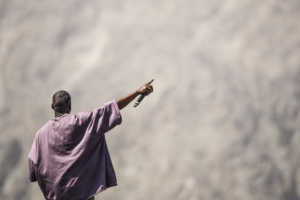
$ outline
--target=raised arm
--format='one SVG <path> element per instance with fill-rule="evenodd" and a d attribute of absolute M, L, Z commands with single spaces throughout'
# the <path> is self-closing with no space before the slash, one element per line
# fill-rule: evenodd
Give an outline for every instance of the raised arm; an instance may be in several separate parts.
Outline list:
<path fill-rule="evenodd" d="M 151 81 L 145 84 L 139 88 L 139 89 L 132 93 L 118 100 L 117 103 L 120 110 L 127 106 L 127 105 L 139 95 L 141 94 L 148 95 L 153 92 L 153 86 L 151 85 L 154 80 L 153 78 Z"/>

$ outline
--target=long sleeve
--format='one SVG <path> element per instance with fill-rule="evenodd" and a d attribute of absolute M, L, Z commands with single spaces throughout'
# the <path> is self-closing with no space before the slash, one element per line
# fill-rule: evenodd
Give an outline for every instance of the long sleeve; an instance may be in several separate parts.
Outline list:
<path fill-rule="evenodd" d="M 101 135 L 110 130 L 122 122 L 122 118 L 117 104 L 115 101 L 113 101 L 106 103 L 103 107 L 95 109 L 95 110 L 91 112 L 79 113 L 77 116 L 79 120 L 79 125 L 83 127 L 88 127 L 86 128 L 90 130 L 87 132 L 91 132 L 93 134 Z"/>
<path fill-rule="evenodd" d="M 32 182 L 33 182 L 37 181 L 36 172 L 36 166 L 32 161 L 31 159 L 28 159 L 29 176 L 29 180 Z"/>
<path fill-rule="evenodd" d="M 37 133 L 34 138 L 31 149 L 28 155 L 28 160 L 29 176 L 29 180 L 32 182 L 37 181 L 37 170 L 38 152 L 38 145 L 37 147 L 38 141 L 38 133 Z"/>
<path fill-rule="evenodd" d="M 110 130 L 122 122 L 122 118 L 120 112 L 120 111 L 116 102 L 114 101 L 107 103 L 103 108 L 102 118 L 100 124 L 97 125 L 102 127 L 100 128 L 105 132 L 106 132 Z"/>

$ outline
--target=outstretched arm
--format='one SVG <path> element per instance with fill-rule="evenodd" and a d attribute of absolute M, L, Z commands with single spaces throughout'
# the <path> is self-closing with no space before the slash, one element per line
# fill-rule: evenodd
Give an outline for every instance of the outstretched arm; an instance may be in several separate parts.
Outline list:
<path fill-rule="evenodd" d="M 120 110 L 127 106 L 127 105 L 139 95 L 141 94 L 148 95 L 153 92 L 153 86 L 151 84 L 154 80 L 152 79 L 151 81 L 145 84 L 139 88 L 139 89 L 125 97 L 122 98 L 117 101 L 117 104 Z"/>

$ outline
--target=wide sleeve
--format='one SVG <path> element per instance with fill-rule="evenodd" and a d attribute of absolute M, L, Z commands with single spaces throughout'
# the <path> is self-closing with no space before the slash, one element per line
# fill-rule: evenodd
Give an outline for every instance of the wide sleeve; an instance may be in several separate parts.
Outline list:
<path fill-rule="evenodd" d="M 118 106 L 115 100 L 110 102 L 106 103 L 103 108 L 102 117 L 102 119 L 100 123 L 101 129 L 105 132 L 109 131 L 117 125 L 121 124 L 122 121 L 122 117 Z"/>
<path fill-rule="evenodd" d="M 107 103 L 102 107 L 96 109 L 91 112 L 80 113 L 77 115 L 78 119 L 78 123 L 80 127 L 85 129 L 88 132 L 93 135 L 96 134 L 96 135 L 100 135 L 105 133 L 113 128 L 117 125 L 121 124 L 122 120 L 121 114 L 117 104 L 116 101 L 112 101 Z"/>
<path fill-rule="evenodd" d="M 38 154 L 38 148 L 37 133 L 34 139 L 32 146 L 30 151 L 28 155 L 28 162 L 29 176 L 29 180 L 32 182 L 37 181 L 37 176 L 36 178 L 37 170 Z"/>
<path fill-rule="evenodd" d="M 28 159 L 29 176 L 29 180 L 32 182 L 33 182 L 37 181 L 36 172 L 37 168 L 36 170 L 36 166 L 31 159 Z"/>

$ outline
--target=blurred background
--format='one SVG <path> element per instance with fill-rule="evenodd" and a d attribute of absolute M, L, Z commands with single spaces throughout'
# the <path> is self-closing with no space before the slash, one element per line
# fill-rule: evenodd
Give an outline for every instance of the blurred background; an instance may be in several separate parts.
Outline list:
<path fill-rule="evenodd" d="M 43 199 L 37 183 L 31 184 L 28 179 L 27 158 L 35 132 L 54 115 L 50 107 L 52 94 L 61 88 L 71 92 L 73 112 L 87 111 L 99 106 L 110 100 L 125 96 L 153 78 L 155 91 L 151 96 L 147 97 L 136 110 L 131 105 L 122 111 L 123 123 L 108 134 L 107 138 L 119 185 L 97 195 L 96 199 L 117 200 L 204 200 L 300 200 L 300 194 L 300 86 L 300 21 L 300 0 L 281 1 L 271 0 L 222 0 L 145 0 L 92 0 L 38 1 L 0 0 L 0 199 L 13 200 L 38 200 Z"/>

